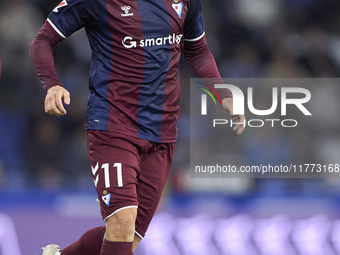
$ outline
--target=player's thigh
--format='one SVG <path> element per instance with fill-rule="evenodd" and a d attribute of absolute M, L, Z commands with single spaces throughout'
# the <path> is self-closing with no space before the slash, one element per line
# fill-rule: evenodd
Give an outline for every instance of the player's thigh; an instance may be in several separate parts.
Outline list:
<path fill-rule="evenodd" d="M 168 143 L 164 144 L 158 144 L 153 151 L 141 156 L 140 171 L 139 183 L 137 189 L 139 205 L 136 223 L 136 234 L 141 237 L 144 237 L 146 231 L 156 210 L 160 200 L 170 169 L 173 157 L 175 143 Z"/>
<path fill-rule="evenodd" d="M 111 216 L 123 209 L 136 207 L 138 206 L 137 189 L 139 170 L 139 163 L 138 154 L 136 146 L 127 140 L 114 136 L 111 132 L 94 130 L 92 131 L 88 131 L 88 157 L 92 172 L 93 181 L 98 195 L 98 199 L 100 203 L 101 213 L 104 221 Z"/>

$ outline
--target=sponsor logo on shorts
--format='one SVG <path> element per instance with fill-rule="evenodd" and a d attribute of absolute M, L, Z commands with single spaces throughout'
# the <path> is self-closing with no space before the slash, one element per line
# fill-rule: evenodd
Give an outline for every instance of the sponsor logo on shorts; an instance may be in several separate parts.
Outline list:
<path fill-rule="evenodd" d="M 111 205 L 110 204 L 110 202 L 111 194 L 107 194 L 107 195 L 102 196 L 102 199 L 107 206 Z"/>

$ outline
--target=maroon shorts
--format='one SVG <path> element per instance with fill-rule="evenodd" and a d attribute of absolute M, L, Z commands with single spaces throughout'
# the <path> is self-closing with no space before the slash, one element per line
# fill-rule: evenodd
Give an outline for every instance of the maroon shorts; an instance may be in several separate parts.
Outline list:
<path fill-rule="evenodd" d="M 175 143 L 156 143 L 141 139 L 120 135 L 107 131 L 89 130 L 87 137 L 88 156 L 94 182 L 100 203 L 101 213 L 104 221 L 117 212 L 126 208 L 134 207 L 138 208 L 137 212 L 136 227 L 136 234 L 143 237 L 155 212 L 168 176 L 173 157 Z"/>

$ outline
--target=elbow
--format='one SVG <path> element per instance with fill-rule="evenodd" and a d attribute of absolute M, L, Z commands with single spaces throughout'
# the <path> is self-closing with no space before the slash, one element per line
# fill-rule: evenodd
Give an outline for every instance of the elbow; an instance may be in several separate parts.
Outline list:
<path fill-rule="evenodd" d="M 32 61 L 32 59 L 34 48 L 35 42 L 35 38 L 34 38 L 31 43 L 29 47 L 29 55 Z"/>
<path fill-rule="evenodd" d="M 29 55 L 31 60 L 33 60 L 34 54 L 37 48 L 37 44 L 38 44 L 36 36 L 32 41 L 29 47 Z"/>

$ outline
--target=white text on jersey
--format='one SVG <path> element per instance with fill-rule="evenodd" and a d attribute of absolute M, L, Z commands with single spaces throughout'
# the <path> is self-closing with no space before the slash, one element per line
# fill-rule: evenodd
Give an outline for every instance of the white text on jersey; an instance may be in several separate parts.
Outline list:
<path fill-rule="evenodd" d="M 172 35 L 170 35 L 166 37 L 153 38 L 147 39 L 143 39 L 139 41 L 135 41 L 133 37 L 129 36 L 127 36 L 123 39 L 122 44 L 124 47 L 129 49 L 132 48 L 141 47 L 160 46 L 170 44 L 180 44 L 183 36 L 183 34 L 180 34 L 176 35 L 175 33 Z"/>

